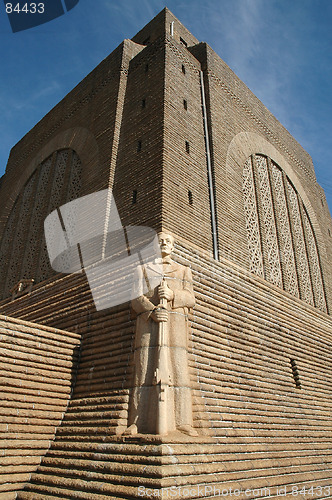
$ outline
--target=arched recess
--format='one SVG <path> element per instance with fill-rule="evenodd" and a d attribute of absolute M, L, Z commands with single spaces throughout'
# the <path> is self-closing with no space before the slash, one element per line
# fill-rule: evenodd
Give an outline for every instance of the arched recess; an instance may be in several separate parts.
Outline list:
<path fill-rule="evenodd" d="M 50 266 L 44 236 L 44 220 L 47 215 L 59 206 L 85 194 L 89 187 L 86 164 L 93 166 L 98 165 L 98 148 L 95 139 L 87 129 L 77 128 L 60 133 L 47 144 L 27 167 L 16 183 L 8 198 L 7 210 L 9 212 L 4 225 L 0 242 L 1 267 L 0 272 L 0 298 L 6 298 L 11 295 L 11 290 L 20 282 L 33 279 L 35 283 L 41 282 L 55 274 Z"/>
<path fill-rule="evenodd" d="M 7 219 L 17 198 L 23 187 L 36 169 L 55 151 L 62 149 L 71 149 L 75 151 L 79 157 L 84 168 L 82 170 L 82 190 L 83 194 L 88 194 L 88 188 L 90 183 L 88 178 L 89 172 L 94 172 L 98 177 L 99 159 L 99 150 L 97 142 L 93 134 L 87 129 L 83 127 L 73 127 L 58 134 L 53 138 L 43 147 L 39 151 L 33 159 L 23 168 L 16 167 L 17 175 L 15 183 L 11 183 L 10 189 L 6 186 L 6 203 L 2 211 L 2 217 L 0 223 L 0 234 L 1 236 Z"/>
<path fill-rule="evenodd" d="M 229 147 L 227 157 L 227 170 L 229 174 L 236 171 L 242 172 L 243 186 L 244 215 L 247 232 L 249 259 L 249 269 L 259 276 L 326 312 L 327 308 L 325 289 L 322 275 L 321 258 L 326 259 L 326 248 L 313 207 L 298 177 L 283 156 L 265 139 L 254 133 L 242 132 L 233 139 Z"/>

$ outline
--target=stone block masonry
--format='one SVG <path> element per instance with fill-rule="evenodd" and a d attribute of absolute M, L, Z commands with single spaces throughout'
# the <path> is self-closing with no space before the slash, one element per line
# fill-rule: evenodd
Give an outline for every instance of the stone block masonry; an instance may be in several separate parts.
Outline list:
<path fill-rule="evenodd" d="M 62 420 L 67 408 L 75 381 L 79 355 L 80 335 L 5 316 L 0 316 L 0 342 L 1 358 L 0 363 L 1 381 L 1 400 L 0 404 L 1 424 L 1 457 L 0 494 L 4 498 L 8 498 L 24 485 L 28 481 L 47 451 Z"/>
<path fill-rule="evenodd" d="M 148 437 L 127 442 L 117 435 L 117 427 L 126 424 L 129 390 L 131 382 L 131 353 L 135 322 L 128 305 L 113 311 L 91 312 L 85 327 L 81 321 L 83 340 L 81 359 L 76 385 L 68 409 L 49 452 L 25 492 L 19 493 L 19 498 L 41 498 L 44 494 L 86 499 L 88 495 L 139 498 L 139 486 L 159 490 L 176 486 L 183 489 L 187 486 L 202 492 L 198 485 L 211 486 L 221 490 L 241 489 L 243 498 L 263 498 L 257 492 L 269 487 L 272 497 L 282 488 L 328 486 L 332 479 L 330 441 L 330 422 L 331 354 L 329 350 L 331 339 L 331 319 L 309 305 L 224 259 L 216 263 L 209 255 L 178 240 L 175 258 L 181 263 L 191 265 L 197 304 L 190 319 L 190 368 L 194 392 L 194 421 L 200 437 L 182 442 Z M 33 314 L 36 321 L 43 321 L 43 309 L 29 310 L 29 301 L 35 302 L 34 297 L 20 298 L 20 307 L 14 315 L 27 317 Z M 69 327 L 70 309 L 62 302 L 55 317 L 62 312 L 62 322 Z M 84 314 L 86 292 L 81 288 L 82 307 L 77 309 L 77 319 Z M 301 386 L 296 385 L 291 360 L 295 361 Z M 41 298 L 48 292 L 40 286 L 37 293 Z M 245 490 L 252 490 L 251 496 L 244 496 Z"/>
<path fill-rule="evenodd" d="M 311 159 L 306 152 L 208 45 L 199 42 L 166 8 L 131 40 L 125 40 L 13 148 L 0 188 L 0 286 L 1 290 L 0 315 L 1 369 L 3 377 L 2 430 L 6 436 L 0 458 L 2 465 L 0 498 L 41 499 L 62 498 L 113 499 L 164 496 L 173 489 L 178 498 L 278 498 L 282 496 L 305 498 L 332 497 L 331 411 L 331 390 L 332 224 L 323 191 L 317 183 Z M 127 425 L 130 394 L 133 383 L 133 356 L 136 318 L 128 302 L 111 309 L 96 312 L 85 274 L 57 275 L 49 266 L 43 233 L 43 217 L 63 203 L 105 188 L 112 189 L 123 225 L 144 225 L 171 233 L 176 241 L 174 261 L 192 268 L 196 304 L 190 316 L 189 369 L 193 398 L 193 425 L 199 436 L 121 435 Z M 19 283 L 31 283 L 25 291 L 12 295 L 11 290 L 20 290 Z M 87 212 L 87 227 L 94 225 Z"/>

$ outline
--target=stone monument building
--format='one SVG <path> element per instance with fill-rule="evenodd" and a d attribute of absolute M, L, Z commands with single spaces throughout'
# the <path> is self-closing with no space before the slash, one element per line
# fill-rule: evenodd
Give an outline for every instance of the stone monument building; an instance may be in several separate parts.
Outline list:
<path fill-rule="evenodd" d="M 332 224 L 323 189 L 318 185 L 310 156 L 206 43 L 200 43 L 166 8 L 130 40 L 126 39 L 13 148 L 0 187 L 0 234 L 1 454 L 0 499 L 101 498 L 232 498 L 332 498 L 332 402 L 331 302 Z M 186 430 L 177 425 L 164 432 L 143 427 L 127 432 L 132 424 L 129 416 L 136 369 L 134 359 L 136 325 L 140 311 L 130 301 L 100 311 L 96 308 L 85 272 L 61 273 L 52 270 L 44 237 L 44 218 L 76 199 L 107 189 L 112 191 L 123 227 L 144 226 L 171 236 L 174 245 L 172 259 L 190 278 L 180 278 L 193 284 L 191 299 L 183 304 L 181 313 L 189 325 L 185 358 L 190 380 L 192 422 Z M 161 288 L 149 314 L 159 315 L 167 327 L 176 308 L 171 280 Z M 93 231 L 94 221 L 88 209 L 83 216 Z M 157 312 L 159 300 L 169 312 Z M 107 219 L 109 206 L 102 215 Z"/>

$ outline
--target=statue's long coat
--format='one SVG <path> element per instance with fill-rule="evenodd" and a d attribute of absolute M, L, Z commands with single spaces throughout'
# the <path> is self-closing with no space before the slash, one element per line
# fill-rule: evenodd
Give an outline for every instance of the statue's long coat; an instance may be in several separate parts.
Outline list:
<path fill-rule="evenodd" d="M 166 282 L 168 286 L 174 293 L 174 299 L 167 302 L 167 308 L 169 312 L 167 326 L 169 353 L 169 383 L 171 387 L 170 391 L 168 415 L 170 429 L 185 425 L 192 426 L 192 413 L 191 388 L 188 363 L 188 308 L 194 307 L 195 301 L 191 271 L 189 267 L 183 266 L 169 259 L 167 263 L 162 266 L 146 265 L 145 268 L 139 267 L 136 274 L 132 306 L 137 314 L 134 361 L 135 362 L 134 385 L 131 401 L 129 423 L 136 423 L 140 432 L 156 432 L 156 421 L 158 398 L 158 389 L 155 385 L 155 372 L 158 354 L 158 340 L 159 324 L 150 318 L 151 313 L 160 302 L 157 291 L 162 277 Z M 141 292 L 149 281 L 149 291 L 143 295 Z"/>

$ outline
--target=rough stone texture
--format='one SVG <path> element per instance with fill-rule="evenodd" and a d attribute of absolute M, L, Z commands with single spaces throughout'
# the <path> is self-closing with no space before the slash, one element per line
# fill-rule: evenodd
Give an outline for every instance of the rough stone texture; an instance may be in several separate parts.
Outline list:
<path fill-rule="evenodd" d="M 1 358 L 0 362 L 1 384 L 1 401 L 0 405 L 1 423 L 1 457 L 0 492 L 5 492 L 8 496 L 3 498 L 10 498 L 10 492 L 22 488 L 40 463 L 54 438 L 55 433 L 65 414 L 75 380 L 79 353 L 80 335 L 0 315 L 0 342 Z"/>
<path fill-rule="evenodd" d="M 65 497 L 70 492 L 71 498 L 87 498 L 91 495 L 109 494 L 115 498 L 138 498 L 137 487 L 141 485 L 158 489 L 176 484 L 186 486 L 213 482 L 217 488 L 271 488 L 271 495 L 284 484 L 290 489 L 295 485 L 327 485 L 332 480 L 330 441 L 330 420 L 331 354 L 328 349 L 332 338 L 330 318 L 295 297 L 287 296 L 276 287 L 223 259 L 218 264 L 202 251 L 178 244 L 177 260 L 192 266 L 197 303 L 191 321 L 191 370 L 196 399 L 194 411 L 196 427 L 208 425 L 214 436 L 204 436 L 203 427 L 198 443 L 170 443 L 166 446 L 152 441 L 131 443 L 115 436 L 116 425 L 125 425 L 130 381 L 128 366 L 135 322 L 130 317 L 129 307 L 111 315 L 105 312 L 91 314 L 90 333 L 85 333 L 80 366 L 73 397 L 53 445 L 28 489 L 33 493 L 20 493 L 20 498 L 33 498 L 38 491 L 43 495 L 59 492 Z M 296 359 L 302 389 L 297 388 L 293 377 L 290 359 Z M 27 297 L 21 299 L 22 312 L 27 301 Z M 126 314 L 128 335 L 123 327 Z M 111 368 L 108 360 L 117 357 Z M 117 330 L 117 321 L 123 329 Z"/>
<path fill-rule="evenodd" d="M 178 242 L 173 260 L 192 267 L 196 305 L 192 314 L 189 364 L 193 390 L 194 425 L 200 437 L 184 441 L 177 435 L 159 440 L 151 436 L 139 436 L 134 440 L 119 437 L 116 432 L 127 423 L 129 390 L 132 383 L 132 360 L 135 319 L 128 302 L 113 309 L 96 312 L 85 275 L 57 275 L 52 272 L 34 285 L 29 293 L 12 300 L 9 292 L 0 304 L 0 313 L 11 317 L 10 322 L 33 321 L 36 330 L 61 329 L 69 349 L 75 334 L 82 337 L 80 361 L 74 390 L 61 425 L 55 422 L 46 429 L 58 429 L 52 445 L 24 491 L 18 491 L 38 462 L 29 462 L 31 455 L 22 444 L 15 474 L 3 474 L 4 484 L 12 484 L 3 493 L 8 500 L 16 490 L 19 498 L 139 498 L 138 486 L 161 487 L 205 485 L 244 490 L 238 498 L 277 498 L 283 485 L 290 499 L 296 487 L 316 488 L 313 496 L 302 492 L 297 498 L 319 498 L 318 488 L 332 483 L 331 449 L 331 318 L 327 313 L 251 272 L 243 189 L 243 168 L 250 155 L 263 154 L 277 164 L 294 186 L 308 213 L 318 249 L 328 311 L 331 307 L 331 244 L 332 224 L 322 189 L 317 185 L 311 158 L 207 44 L 199 43 L 166 8 L 132 40 L 126 40 L 88 76 L 13 148 L 0 189 L 0 229 L 2 235 L 15 202 L 35 169 L 56 151 L 68 148 L 76 152 L 82 163 L 81 195 L 111 187 L 124 225 L 143 224 L 172 232 Z M 199 71 L 203 71 L 213 181 L 209 192 Z M 215 200 L 219 260 L 212 259 L 210 196 Z M 6 363 L 6 378 L 14 378 L 20 357 L 18 353 L 16 363 Z M 54 398 L 43 400 L 43 411 L 53 413 Z M 38 353 L 41 365 L 47 368 L 49 356 Z M 205 498 L 213 494 L 197 490 L 191 497 Z M 42 224 L 35 237 L 42 246 Z M 24 426 L 16 414 L 12 425 Z M 23 230 L 17 241 L 26 246 Z M 304 236 L 304 252 L 311 251 Z M 56 387 L 58 394 L 68 375 Z M 259 490 L 245 495 L 244 489 Z M 320 497 L 332 497 L 325 490 Z M 270 488 L 270 496 L 260 488 Z M 174 21 L 172 37 L 169 24 Z M 14 401 L 16 390 L 9 392 Z M 35 276 L 18 276 L 29 280 Z"/>

